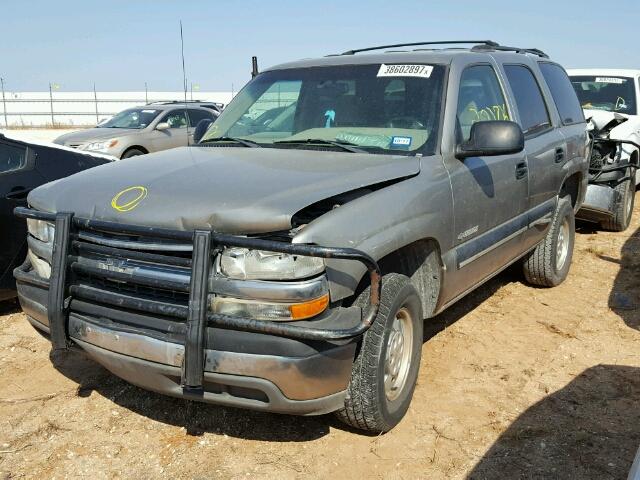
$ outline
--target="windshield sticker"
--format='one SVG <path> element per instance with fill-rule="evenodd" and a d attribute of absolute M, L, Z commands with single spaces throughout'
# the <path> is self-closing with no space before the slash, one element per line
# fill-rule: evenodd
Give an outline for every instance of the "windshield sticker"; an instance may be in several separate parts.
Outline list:
<path fill-rule="evenodd" d="M 430 77 L 434 67 L 429 65 L 393 65 L 381 64 L 380 68 L 377 74 L 377 77 L 413 77 L 428 78 Z"/>
<path fill-rule="evenodd" d="M 331 124 L 336 121 L 335 120 L 335 111 L 333 110 L 327 110 L 324 115 L 326 118 L 325 128 L 331 128 Z"/>
<path fill-rule="evenodd" d="M 598 77 L 595 79 L 596 83 L 603 83 L 618 84 L 622 84 L 626 82 L 626 80 L 621 78 L 609 77 Z"/>
<path fill-rule="evenodd" d="M 143 114 L 144 113 L 152 114 L 156 112 L 156 110 L 142 110 Z"/>
<path fill-rule="evenodd" d="M 395 136 L 391 137 L 391 147 L 408 149 L 410 146 L 412 142 L 412 137 L 404 136 Z"/>

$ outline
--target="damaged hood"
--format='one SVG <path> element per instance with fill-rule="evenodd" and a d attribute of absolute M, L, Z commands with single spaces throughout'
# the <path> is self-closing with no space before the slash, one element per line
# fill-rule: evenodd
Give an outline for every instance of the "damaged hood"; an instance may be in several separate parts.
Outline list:
<path fill-rule="evenodd" d="M 601 130 L 605 127 L 611 122 L 615 120 L 621 124 L 629 120 L 629 116 L 615 112 L 611 112 L 603 110 L 593 109 L 584 109 L 584 114 L 586 119 L 590 121 L 595 127 L 596 129 Z"/>
<path fill-rule="evenodd" d="M 97 167 L 39 187 L 29 194 L 28 201 L 33 208 L 48 212 L 73 212 L 78 217 L 132 224 L 187 230 L 202 228 L 228 233 L 263 233 L 290 229 L 292 216 L 304 207 L 338 194 L 380 183 L 412 176 L 419 173 L 419 159 L 415 157 L 269 148 L 217 147 L 182 147 Z"/>

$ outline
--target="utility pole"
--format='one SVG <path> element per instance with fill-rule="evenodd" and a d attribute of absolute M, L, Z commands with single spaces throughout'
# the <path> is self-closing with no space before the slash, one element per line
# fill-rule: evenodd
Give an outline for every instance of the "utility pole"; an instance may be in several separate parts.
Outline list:
<path fill-rule="evenodd" d="M 7 112 L 5 94 L 4 84 L 4 80 L 1 76 L 0 78 L 0 82 L 2 94 L 3 108 L 5 124 L 5 126 L 8 130 L 9 126 L 7 116 Z"/>
<path fill-rule="evenodd" d="M 50 103 L 50 107 L 51 117 L 52 127 L 55 127 L 54 116 L 53 102 L 52 89 L 52 85 L 50 81 L 49 83 Z"/>
<path fill-rule="evenodd" d="M 94 81 L 93 86 L 94 100 L 95 104 L 96 124 L 100 123 L 99 122 L 98 103 L 97 95 L 96 90 L 96 86 Z"/>

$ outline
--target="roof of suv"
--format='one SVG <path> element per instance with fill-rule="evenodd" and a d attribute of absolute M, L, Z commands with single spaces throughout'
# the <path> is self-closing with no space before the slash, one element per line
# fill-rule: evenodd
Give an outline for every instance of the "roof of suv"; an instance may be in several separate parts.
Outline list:
<path fill-rule="evenodd" d="M 451 63 L 454 57 L 464 55 L 480 59 L 485 58 L 488 53 L 500 57 L 507 56 L 511 58 L 519 58 L 523 55 L 545 59 L 549 58 L 545 53 L 537 49 L 504 46 L 489 40 L 480 41 L 457 41 L 425 42 L 391 45 L 352 50 L 340 54 L 317 58 L 305 59 L 281 64 L 271 67 L 265 70 L 274 70 L 290 68 L 302 68 L 318 66 L 331 66 L 361 64 L 381 63 L 422 62 L 426 63 L 445 64 Z M 470 43 L 471 47 L 437 48 L 419 48 L 407 50 L 396 50 L 400 48 L 435 45 L 457 45 Z M 382 52 L 360 55 L 359 52 L 390 49 Z"/>

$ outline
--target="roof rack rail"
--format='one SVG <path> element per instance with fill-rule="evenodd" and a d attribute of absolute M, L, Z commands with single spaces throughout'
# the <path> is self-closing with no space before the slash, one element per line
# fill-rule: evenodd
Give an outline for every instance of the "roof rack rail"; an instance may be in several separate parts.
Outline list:
<path fill-rule="evenodd" d="M 471 48 L 472 51 L 507 51 L 519 53 L 528 53 L 539 56 L 543 58 L 550 58 L 547 54 L 541 50 L 536 48 L 524 48 L 507 46 L 499 45 L 488 45 L 477 45 Z"/>
<path fill-rule="evenodd" d="M 470 44 L 483 45 L 489 47 L 498 47 L 499 43 L 489 40 L 453 40 L 449 41 L 442 41 L 420 42 L 399 44 L 395 44 L 372 47 L 349 50 L 337 55 L 353 55 L 357 53 L 369 51 L 400 47 L 406 47 L 426 45 L 436 45 L 459 44 Z"/>
<path fill-rule="evenodd" d="M 210 102 L 199 100 L 160 100 L 158 101 L 153 101 L 146 104 L 149 105 L 154 105 L 152 104 L 163 105 L 179 104 L 190 103 L 216 103 L 214 102 Z"/>

